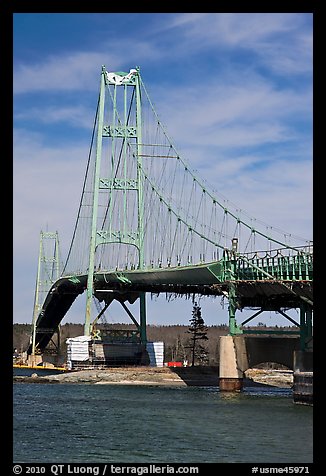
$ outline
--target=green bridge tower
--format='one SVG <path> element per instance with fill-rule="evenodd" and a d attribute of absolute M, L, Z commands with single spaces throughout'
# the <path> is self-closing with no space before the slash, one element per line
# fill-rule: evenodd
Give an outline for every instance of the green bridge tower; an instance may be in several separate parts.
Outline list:
<path fill-rule="evenodd" d="M 100 245 L 115 244 L 134 246 L 138 253 L 138 269 L 144 269 L 144 226 L 143 221 L 144 213 L 143 180 L 141 169 L 142 161 L 142 114 L 140 88 L 140 77 L 139 68 L 131 69 L 129 73 L 121 72 L 107 72 L 105 66 L 102 66 L 99 100 L 97 118 L 97 130 L 95 164 L 93 176 L 92 216 L 89 255 L 84 335 L 92 335 L 92 326 L 91 312 L 93 296 L 96 251 Z M 146 306 L 145 293 L 140 293 L 140 321 L 138 327 L 142 343 L 146 343 Z M 137 203 L 137 217 L 131 216 L 131 203 Z M 106 209 L 104 217 L 100 215 L 101 207 Z"/>
<path fill-rule="evenodd" d="M 37 351 L 35 343 L 37 328 L 37 320 L 42 308 L 45 298 L 53 283 L 54 283 L 60 278 L 60 267 L 59 244 L 58 232 L 40 231 L 39 253 L 36 281 L 32 325 L 32 350 L 31 354 L 33 359 Z M 59 331 L 58 333 L 58 339 L 59 337 Z"/>

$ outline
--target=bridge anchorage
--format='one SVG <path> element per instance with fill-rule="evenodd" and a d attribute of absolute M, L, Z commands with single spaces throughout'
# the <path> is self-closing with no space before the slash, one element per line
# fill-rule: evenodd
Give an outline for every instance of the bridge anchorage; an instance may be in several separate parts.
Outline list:
<path fill-rule="evenodd" d="M 258 315 L 266 311 L 277 311 L 296 327 L 283 340 L 302 353 L 295 361 L 307 361 L 307 355 L 312 356 L 313 262 L 313 247 L 311 242 L 284 232 L 250 217 L 223 197 L 198 176 L 176 150 L 156 113 L 141 77 L 139 67 L 126 72 L 108 72 L 103 65 L 100 77 L 100 88 L 83 188 L 72 240 L 66 261 L 59 278 L 51 285 L 34 325 L 33 342 L 28 353 L 43 352 L 56 329 L 78 295 L 86 291 L 84 336 L 98 336 L 96 325 L 103 313 L 115 299 L 120 303 L 136 326 L 140 343 L 146 346 L 146 293 L 171 293 L 176 295 L 195 294 L 227 297 L 229 306 L 229 334 L 226 347 L 221 341 L 221 388 L 240 387 L 244 366 L 241 371 L 223 371 L 223 355 L 237 354 L 236 348 L 244 354 L 244 345 L 238 345 L 240 341 L 245 342 L 251 332 L 244 326 Z M 237 322 L 236 311 L 250 307 L 256 312 L 242 323 Z M 287 309 L 300 309 L 300 319 L 298 323 L 287 314 Z M 139 318 L 135 317 L 126 304 L 139 303 Z M 266 331 L 264 339 L 272 339 L 276 349 L 277 337 Z M 97 303 L 97 315 L 92 315 L 94 298 Z M 261 335 L 256 341 L 263 342 Z M 235 363 L 235 369 L 241 368 Z"/>

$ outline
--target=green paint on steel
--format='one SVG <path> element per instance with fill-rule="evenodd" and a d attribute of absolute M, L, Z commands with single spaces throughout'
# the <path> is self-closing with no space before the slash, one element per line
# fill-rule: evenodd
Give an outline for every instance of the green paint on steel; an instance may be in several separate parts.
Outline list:
<path fill-rule="evenodd" d="M 141 342 L 145 345 L 147 341 L 146 324 L 146 295 L 143 291 L 141 294 L 140 292 L 140 332 Z"/>
<path fill-rule="evenodd" d="M 35 290 L 32 325 L 32 355 L 35 355 L 36 345 L 37 321 L 43 305 L 45 298 L 53 283 L 54 283 L 59 279 L 60 273 L 59 243 L 58 232 L 47 232 L 40 231 L 39 252 L 37 274 Z M 52 250 L 49 246 L 45 246 L 45 242 L 51 240 L 53 244 Z M 51 256 L 48 255 L 51 250 Z"/>
<path fill-rule="evenodd" d="M 93 190 L 91 238 L 90 242 L 84 334 L 91 335 L 91 308 L 94 289 L 94 268 L 96 247 L 101 244 L 120 243 L 135 246 L 138 250 L 139 257 L 138 262 L 138 269 L 144 269 L 144 208 L 142 158 L 142 115 L 140 91 L 140 77 L 139 68 L 132 70 L 128 75 L 121 72 L 107 73 L 104 65 L 102 68 L 99 107 L 97 126 L 98 130 L 97 134 L 96 157 Z M 98 223 L 99 191 L 105 189 L 109 192 L 108 205 L 108 230 L 97 229 Z M 112 141 L 111 154 L 111 177 L 100 177 L 102 154 L 102 146 L 103 136 Z M 127 140 L 130 136 L 136 140 L 136 158 L 137 164 L 135 177 L 128 176 L 128 163 L 131 159 L 128 155 Z M 137 228 L 132 229 L 128 221 L 128 201 L 130 193 L 137 193 Z M 119 219 L 119 229 L 113 229 L 114 203 L 113 197 L 114 193 L 123 193 L 123 209 Z M 112 100 L 111 115 L 111 124 L 104 125 L 106 91 L 111 86 L 113 93 L 109 91 Z M 146 323 L 146 316 L 145 295 L 140 298 L 141 323 Z M 124 273 L 120 272 L 115 274 L 119 281 L 124 284 L 132 283 Z M 129 123 L 134 96 L 135 98 L 135 118 L 136 124 Z M 116 177 L 114 170 L 117 170 L 120 163 L 123 177 Z M 117 155 L 115 145 L 116 141 L 121 141 L 121 152 Z M 133 94 L 128 99 L 127 88 L 133 88 Z"/>
<path fill-rule="evenodd" d="M 144 269 L 144 208 L 143 185 L 142 160 L 142 120 L 141 101 L 139 73 L 139 68 L 137 68 L 136 81 L 136 116 L 137 138 L 137 171 L 138 193 L 138 232 L 139 234 L 138 239 L 139 261 L 139 269 Z"/>
<path fill-rule="evenodd" d="M 98 208 L 99 190 L 100 174 L 102 150 L 103 130 L 104 112 L 105 90 L 105 69 L 103 65 L 101 76 L 98 121 L 97 141 L 96 148 L 96 156 L 94 180 L 93 191 L 92 214 L 92 219 L 90 243 L 89 254 L 87 287 L 84 332 L 87 336 L 91 334 L 91 309 L 93 297 L 94 262 L 96 246 L 97 226 Z"/>
<path fill-rule="evenodd" d="M 141 104 L 140 81 L 140 76 L 139 69 L 137 66 L 137 73 L 135 78 L 136 82 L 136 116 L 137 138 L 137 171 L 138 193 L 138 228 L 139 238 L 138 242 L 139 258 L 139 268 L 141 271 L 144 267 L 144 226 L 144 207 L 143 186 L 142 157 L 142 113 Z M 140 295 L 140 330 L 141 342 L 145 345 L 147 341 L 146 330 L 146 295 L 143 291 Z"/>
<path fill-rule="evenodd" d="M 300 307 L 300 350 L 305 351 L 310 342 L 312 338 L 312 307 L 307 304 L 303 303 Z"/>
<path fill-rule="evenodd" d="M 122 273 L 115 273 L 116 276 L 118 280 L 124 284 L 131 284 L 131 281 Z"/>
<path fill-rule="evenodd" d="M 212 275 L 220 282 L 223 278 L 223 267 L 221 263 L 219 262 L 215 262 L 215 263 L 208 265 L 207 268 Z"/>
<path fill-rule="evenodd" d="M 249 258 L 243 255 L 237 254 L 232 259 L 227 253 L 222 261 L 224 269 L 224 280 L 232 279 L 248 281 L 251 280 L 264 280 L 301 281 L 313 281 L 313 255 L 308 253 L 304 254 L 300 254 L 289 256 L 269 256 L 266 251 L 267 258 Z"/>

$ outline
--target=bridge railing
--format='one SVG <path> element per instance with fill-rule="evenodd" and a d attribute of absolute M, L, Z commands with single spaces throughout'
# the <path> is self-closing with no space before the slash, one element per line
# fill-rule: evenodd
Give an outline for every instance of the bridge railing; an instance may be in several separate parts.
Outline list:
<path fill-rule="evenodd" d="M 226 270 L 230 270 L 230 263 L 232 263 L 231 267 L 233 271 L 232 279 L 245 280 L 265 280 L 272 279 L 293 281 L 291 280 L 313 281 L 313 250 L 312 246 L 294 249 L 290 250 L 286 248 L 268 251 L 260 251 L 244 254 L 233 254 L 233 260 L 231 252 L 226 261 Z"/>

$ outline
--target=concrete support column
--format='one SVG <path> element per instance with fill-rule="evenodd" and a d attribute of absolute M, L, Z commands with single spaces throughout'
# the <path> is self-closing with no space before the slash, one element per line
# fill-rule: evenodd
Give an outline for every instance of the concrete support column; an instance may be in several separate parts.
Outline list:
<path fill-rule="evenodd" d="M 219 387 L 221 391 L 239 391 L 243 388 L 244 366 L 243 358 L 246 358 L 245 345 L 244 337 L 240 336 L 220 336 L 220 351 L 219 374 Z"/>
<path fill-rule="evenodd" d="M 294 362 L 293 369 L 294 367 L 293 382 L 293 397 L 294 403 L 313 405 L 313 352 L 303 351 L 295 351 L 293 356 L 294 358 Z"/>
<path fill-rule="evenodd" d="M 28 366 L 32 366 L 33 367 L 38 365 L 42 362 L 43 358 L 42 355 L 30 354 L 32 355 L 28 355 L 27 364 Z"/>

